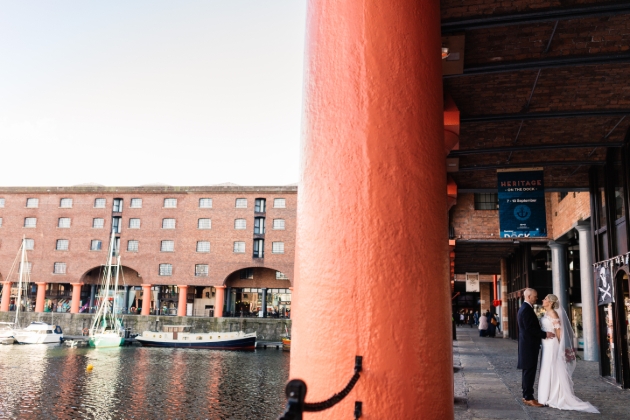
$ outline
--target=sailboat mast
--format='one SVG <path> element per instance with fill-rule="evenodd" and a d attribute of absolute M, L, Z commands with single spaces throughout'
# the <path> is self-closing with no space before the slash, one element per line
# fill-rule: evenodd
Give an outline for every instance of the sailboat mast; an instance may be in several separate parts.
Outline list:
<path fill-rule="evenodd" d="M 18 322 L 19 310 L 21 305 L 22 297 L 23 277 L 23 273 L 25 266 L 25 236 L 23 236 L 21 247 L 21 260 L 19 270 L 18 290 L 16 304 L 15 325 L 18 326 Z"/>
<path fill-rule="evenodd" d="M 121 268 L 120 263 L 120 257 L 118 254 L 117 258 L 115 282 L 114 283 L 114 294 L 112 312 L 113 317 L 115 318 L 116 314 L 117 304 L 116 306 L 116 301 L 118 289 L 119 279 L 119 273 Z"/>
<path fill-rule="evenodd" d="M 114 231 L 112 230 L 109 247 L 108 248 L 108 255 L 107 264 L 105 268 L 105 277 L 103 282 L 101 285 L 101 296 L 100 296 L 98 309 L 93 319 L 91 330 L 96 332 L 96 328 L 100 327 L 104 330 L 105 326 L 102 326 L 103 322 L 102 321 L 106 316 L 106 305 L 108 304 L 109 292 L 109 287 L 111 283 L 112 256 L 114 249 L 114 242 L 115 238 Z"/>

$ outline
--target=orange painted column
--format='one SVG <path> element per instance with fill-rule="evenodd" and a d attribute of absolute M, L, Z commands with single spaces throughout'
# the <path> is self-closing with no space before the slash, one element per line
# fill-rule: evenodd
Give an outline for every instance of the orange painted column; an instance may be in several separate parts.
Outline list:
<path fill-rule="evenodd" d="M 178 285 L 179 293 L 179 297 L 177 315 L 180 316 L 186 316 L 187 302 L 187 290 L 188 286 L 186 285 Z"/>
<path fill-rule="evenodd" d="M 3 283 L 2 281 L 3 286 L 2 293 L 2 298 L 0 304 L 0 311 L 6 312 L 9 311 L 10 303 L 10 298 L 11 292 L 12 282 L 8 281 L 4 281 Z"/>
<path fill-rule="evenodd" d="M 79 313 L 81 288 L 83 284 L 84 283 L 70 283 L 73 287 L 71 303 L 71 313 Z"/>
<path fill-rule="evenodd" d="M 333 419 L 352 418 L 355 401 L 363 401 L 363 419 L 453 419 L 452 337 L 448 250 L 445 239 L 448 229 L 447 217 L 440 24 L 440 4 L 438 0 L 365 1 L 361 0 L 310 0 L 308 4 L 307 47 L 300 192 L 298 203 L 292 338 L 290 377 L 303 379 L 308 387 L 307 402 L 323 401 L 343 389 L 352 375 L 356 355 L 362 355 L 364 370 L 354 390 L 340 403 L 325 411 L 305 414 L 304 419 Z"/>
<path fill-rule="evenodd" d="M 214 286 L 216 291 L 215 294 L 215 302 L 214 317 L 218 318 L 222 317 L 223 313 L 224 304 L 225 296 L 225 291 L 226 287 L 224 286 Z"/>
<path fill-rule="evenodd" d="M 151 304 L 151 289 L 152 285 L 150 284 L 142 284 L 143 292 L 143 297 L 142 295 L 143 302 L 142 304 L 141 315 L 148 315 L 150 314 Z"/>
<path fill-rule="evenodd" d="M 47 283 L 45 282 L 36 282 L 37 288 L 36 303 L 35 308 L 35 312 L 44 312 L 45 296 L 46 287 Z"/>

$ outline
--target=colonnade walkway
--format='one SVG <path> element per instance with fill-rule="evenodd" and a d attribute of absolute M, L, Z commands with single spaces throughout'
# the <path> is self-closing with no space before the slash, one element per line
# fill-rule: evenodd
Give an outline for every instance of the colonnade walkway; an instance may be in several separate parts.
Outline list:
<path fill-rule="evenodd" d="M 511 339 L 479 337 L 477 328 L 457 327 L 457 341 L 454 341 L 454 367 L 460 369 L 454 373 L 455 385 L 455 420 L 498 419 L 630 419 L 630 390 L 623 390 L 611 384 L 599 376 L 598 363 L 579 360 L 573 376 L 575 394 L 581 399 L 590 402 L 600 410 L 601 414 L 594 414 L 559 410 L 545 407 L 537 408 L 526 406 L 522 403 L 521 378 L 521 370 L 517 370 L 517 342 Z M 539 385 L 536 380 L 535 391 Z"/>

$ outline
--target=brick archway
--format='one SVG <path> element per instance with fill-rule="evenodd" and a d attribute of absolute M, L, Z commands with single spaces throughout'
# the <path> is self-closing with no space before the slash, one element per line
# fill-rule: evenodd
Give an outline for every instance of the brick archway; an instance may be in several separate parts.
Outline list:
<path fill-rule="evenodd" d="M 122 269 L 122 275 L 119 279 L 119 285 L 135 286 L 139 286 L 143 283 L 141 274 L 133 268 L 123 264 Z M 81 277 L 80 282 L 86 284 L 99 284 L 102 274 L 104 266 L 96 266 L 86 271 Z"/>

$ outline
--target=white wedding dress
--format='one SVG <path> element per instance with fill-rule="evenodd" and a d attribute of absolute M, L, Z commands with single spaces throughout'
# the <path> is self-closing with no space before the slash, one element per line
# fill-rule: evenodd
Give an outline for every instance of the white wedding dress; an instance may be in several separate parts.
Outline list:
<path fill-rule="evenodd" d="M 600 413 L 592 404 L 582 401 L 574 395 L 573 384 L 571 377 L 575 364 L 575 354 L 571 344 L 565 349 L 563 336 L 560 341 L 556 338 L 542 340 L 542 358 L 540 370 L 538 389 L 538 402 L 562 410 L 571 410 L 595 413 Z M 556 320 L 546 315 L 541 320 L 542 331 L 555 333 L 555 328 L 560 329 L 562 335 L 569 336 L 572 332 L 563 333 L 567 330 L 562 326 L 561 319 Z M 566 316 L 562 317 L 568 320 Z M 572 337 L 568 337 L 572 341 Z"/>

